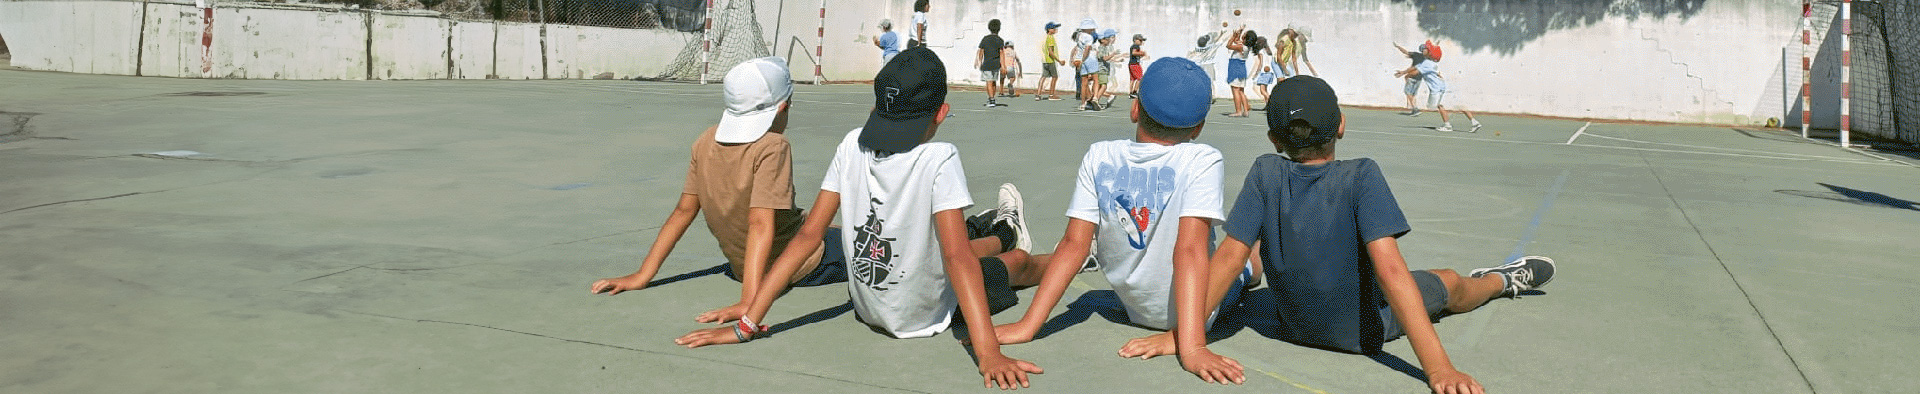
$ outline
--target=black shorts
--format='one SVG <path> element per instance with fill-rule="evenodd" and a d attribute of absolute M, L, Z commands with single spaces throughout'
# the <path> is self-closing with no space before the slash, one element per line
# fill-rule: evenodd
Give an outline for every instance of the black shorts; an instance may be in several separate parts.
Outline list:
<path fill-rule="evenodd" d="M 995 314 L 1008 309 L 1018 304 L 1019 300 L 1011 286 L 1009 273 L 1005 263 L 996 257 L 985 257 L 979 259 L 983 277 L 983 284 L 990 312 Z"/>
<path fill-rule="evenodd" d="M 842 248 L 842 231 L 837 228 L 830 228 L 823 234 L 822 241 L 824 249 L 818 265 L 809 273 L 799 280 L 791 284 L 790 287 L 807 287 L 846 282 L 848 269 L 845 264 L 845 258 Z M 732 270 L 731 264 L 723 264 L 725 274 L 736 282 L 741 280 L 736 272 Z"/>
<path fill-rule="evenodd" d="M 1435 274 L 1429 271 L 1422 270 L 1410 272 L 1420 291 L 1425 309 L 1430 319 L 1439 317 L 1448 302 L 1448 293 L 1442 280 Z M 1382 320 L 1383 342 L 1399 338 L 1405 334 L 1404 329 L 1393 314 L 1389 306 L 1380 308 L 1380 315 Z"/>

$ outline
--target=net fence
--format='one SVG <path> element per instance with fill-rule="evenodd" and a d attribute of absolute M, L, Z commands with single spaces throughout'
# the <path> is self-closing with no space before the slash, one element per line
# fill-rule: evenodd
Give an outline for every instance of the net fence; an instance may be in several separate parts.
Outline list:
<path fill-rule="evenodd" d="M 707 30 L 703 36 L 697 36 L 686 45 L 660 75 L 647 80 L 680 81 L 698 81 L 719 80 L 735 65 L 754 58 L 771 56 L 771 51 L 755 15 L 754 1 L 748 0 L 729 1 L 713 10 L 713 26 Z"/>
<path fill-rule="evenodd" d="M 1884 140 L 1900 141 L 1910 145 L 1920 145 L 1920 73 L 1920 37 L 1920 7 L 1914 0 L 1857 0 L 1852 2 L 1851 47 L 1851 99 L 1849 128 L 1852 133 Z M 1839 0 L 1821 0 L 1813 3 L 1812 42 L 1818 59 L 1836 59 L 1832 61 L 1816 60 L 1813 72 L 1814 112 L 1819 113 L 1836 113 L 1839 102 L 1835 96 L 1841 94 L 1839 60 L 1841 50 L 1838 41 L 1846 31 Z M 1813 128 L 1838 127 L 1837 123 L 1816 121 Z"/>
<path fill-rule="evenodd" d="M 1909 0 L 1877 0 L 1873 1 L 1855 1 L 1852 6 L 1853 14 L 1853 129 L 1863 134 L 1920 145 L 1920 3 Z"/>

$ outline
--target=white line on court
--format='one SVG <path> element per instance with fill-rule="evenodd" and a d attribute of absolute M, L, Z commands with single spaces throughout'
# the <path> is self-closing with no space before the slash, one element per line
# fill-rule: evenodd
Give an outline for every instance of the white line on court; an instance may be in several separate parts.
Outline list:
<path fill-rule="evenodd" d="M 1904 166 L 1899 164 L 1865 160 L 1827 159 L 1747 154 L 1652 148 L 1591 145 L 1570 145 L 1576 147 L 1598 149 L 1706 155 L 1780 160 L 1791 161 L 1810 161 L 1885 166 Z M 1533 145 L 1570 146 L 1560 143 L 1525 141 L 1501 140 L 1471 137 L 1378 131 L 1358 130 L 1350 128 L 1346 131 L 1350 134 L 1378 134 L 1425 138 L 1454 139 L 1482 142 Z"/>
<path fill-rule="evenodd" d="M 1578 129 L 1575 134 L 1570 137 L 1565 144 L 1570 145 L 1578 138 L 1591 126 L 1592 122 L 1586 122 L 1583 126 Z"/>

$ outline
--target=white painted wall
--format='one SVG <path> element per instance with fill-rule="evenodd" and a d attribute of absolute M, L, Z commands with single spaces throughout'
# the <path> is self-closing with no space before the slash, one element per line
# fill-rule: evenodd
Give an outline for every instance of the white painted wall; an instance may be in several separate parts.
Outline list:
<path fill-rule="evenodd" d="M 432 15 L 416 15 L 372 13 L 372 30 L 371 52 L 373 63 L 373 79 L 444 79 L 449 77 L 450 35 L 452 21 Z"/>
<path fill-rule="evenodd" d="M 612 72 L 614 78 L 625 79 L 637 76 L 654 76 L 659 74 L 685 44 L 685 34 L 670 31 L 559 25 L 547 25 L 548 78 L 591 78 L 601 73 Z"/>
<path fill-rule="evenodd" d="M 146 20 L 142 28 L 145 34 L 141 52 L 140 75 L 167 77 L 201 77 L 200 71 L 203 61 L 200 39 L 204 27 L 202 10 L 189 4 L 148 3 L 146 11 Z"/>
<path fill-rule="evenodd" d="M 451 37 L 450 46 L 453 68 L 453 74 L 447 77 L 455 79 L 483 79 L 495 73 L 495 52 L 496 24 L 489 22 L 470 22 L 454 21 L 450 30 Z"/>
<path fill-rule="evenodd" d="M 334 79 L 358 80 L 367 79 L 368 41 L 367 14 L 359 12 L 266 8 L 217 8 L 214 14 L 214 65 L 212 73 L 215 77 L 253 79 L 294 79 L 311 80 Z"/>
<path fill-rule="evenodd" d="M 1589 25 L 1550 29 L 1510 51 L 1464 48 L 1460 42 L 1436 38 L 1448 50 L 1441 70 L 1454 85 L 1447 104 L 1476 110 L 1561 116 L 1684 122 L 1759 123 L 1781 112 L 1778 55 L 1783 44 L 1798 37 L 1798 0 L 1729 0 L 1704 2 L 1690 18 L 1608 15 Z M 1337 87 L 1345 104 L 1403 107 L 1402 82 L 1389 74 L 1407 63 L 1390 45 L 1396 42 L 1409 47 L 1436 36 L 1423 28 L 1421 19 L 1437 17 L 1431 10 L 1423 14 L 1414 1 L 1362 0 L 1335 1 L 1026 0 L 1022 1 L 933 1 L 929 19 L 929 46 L 941 56 L 954 83 L 978 84 L 979 73 L 971 69 L 976 47 L 989 19 L 1002 19 L 1001 37 L 1019 45 L 1027 74 L 1023 88 L 1037 81 L 1042 24 L 1050 18 L 1064 24 L 1057 37 L 1063 52 L 1071 49 L 1070 32 L 1084 17 L 1121 31 L 1120 47 L 1136 32 L 1149 37 L 1145 50 L 1154 57 L 1184 56 L 1198 34 L 1218 30 L 1221 22 L 1247 26 L 1267 36 L 1294 25 L 1313 31 L 1307 54 L 1322 77 Z M 829 5 L 824 63 L 830 80 L 870 80 L 879 67 L 879 51 L 870 44 L 880 18 L 891 18 L 900 32 L 909 27 L 912 0 L 891 0 L 853 6 Z M 776 39 L 776 53 L 784 54 L 794 36 L 813 46 L 819 4 L 787 4 Z M 811 63 L 803 56 L 794 56 L 795 77 L 811 74 Z M 1539 15 L 1519 14 L 1521 18 L 1551 18 L 1556 6 L 1542 3 Z M 1236 7 L 1244 12 L 1237 18 L 1230 14 Z M 1215 90 L 1223 98 L 1229 92 L 1222 87 Z"/>
<path fill-rule="evenodd" d="M 140 3 L 118 2 L 0 2 L 0 34 L 6 37 L 14 66 L 29 69 L 57 70 L 87 73 L 132 75 L 135 69 L 140 29 Z"/>
<path fill-rule="evenodd" d="M 1013 1 L 934 1 L 928 43 L 945 61 L 953 83 L 978 84 L 973 54 L 988 19 L 1003 19 L 1002 37 L 1020 45 L 1030 88 L 1039 70 L 1040 25 L 1050 18 L 1065 24 L 1058 37 L 1064 51 L 1072 47 L 1067 34 L 1082 18 L 1147 38 L 1146 52 L 1155 57 L 1184 56 L 1196 35 L 1243 23 L 1267 36 L 1292 25 L 1314 32 L 1306 54 L 1348 105 L 1404 106 L 1400 81 L 1387 75 L 1406 62 L 1391 46 L 1435 39 L 1448 49 L 1442 70 L 1453 86 L 1448 105 L 1479 111 L 1676 122 L 1759 123 L 1799 107 L 1791 97 L 1798 74 L 1776 60 L 1798 37 L 1798 0 L 1723 0 L 1698 3 L 1698 11 L 1682 16 L 1615 15 L 1603 9 L 1588 23 L 1525 24 L 1559 17 L 1560 7 L 1584 7 L 1578 3 L 1533 5 L 1538 11 L 1507 11 L 1522 27 L 1536 26 L 1524 40 L 1505 48 L 1475 47 L 1444 35 L 1477 15 L 1437 13 L 1417 6 L 1430 0 L 1013 0 Z M 216 13 L 214 77 L 299 79 L 584 78 L 611 71 L 618 78 L 656 75 L 694 35 L 660 30 L 453 21 L 364 11 L 223 7 Z M 199 27 L 196 8 L 172 4 L 148 4 L 144 24 L 132 1 L 0 1 L 0 34 L 7 35 L 16 67 L 133 75 L 136 49 L 145 75 L 197 77 Z M 912 0 L 826 4 L 825 52 L 819 59 L 828 80 L 869 80 L 880 67 L 879 52 L 870 42 L 880 18 L 892 18 L 900 31 L 909 27 Z M 787 56 L 798 80 L 811 80 L 822 1 L 756 0 L 759 23 L 774 55 Z M 1816 99 L 1816 119 L 1838 111 Z M 147 33 L 146 44 L 138 44 L 141 25 Z"/>
<path fill-rule="evenodd" d="M 498 41 L 495 49 L 497 58 L 494 65 L 500 79 L 545 79 L 542 53 L 541 34 L 542 30 L 539 24 L 504 22 L 499 22 L 498 27 Z"/>

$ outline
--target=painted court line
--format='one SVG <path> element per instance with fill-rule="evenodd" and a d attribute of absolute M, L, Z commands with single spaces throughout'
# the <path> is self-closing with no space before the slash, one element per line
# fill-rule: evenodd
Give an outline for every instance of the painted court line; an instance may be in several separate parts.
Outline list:
<path fill-rule="evenodd" d="M 1568 139 L 1565 144 L 1570 145 L 1578 138 L 1591 126 L 1591 122 L 1586 122 L 1583 126 L 1578 129 L 1575 134 Z"/>

